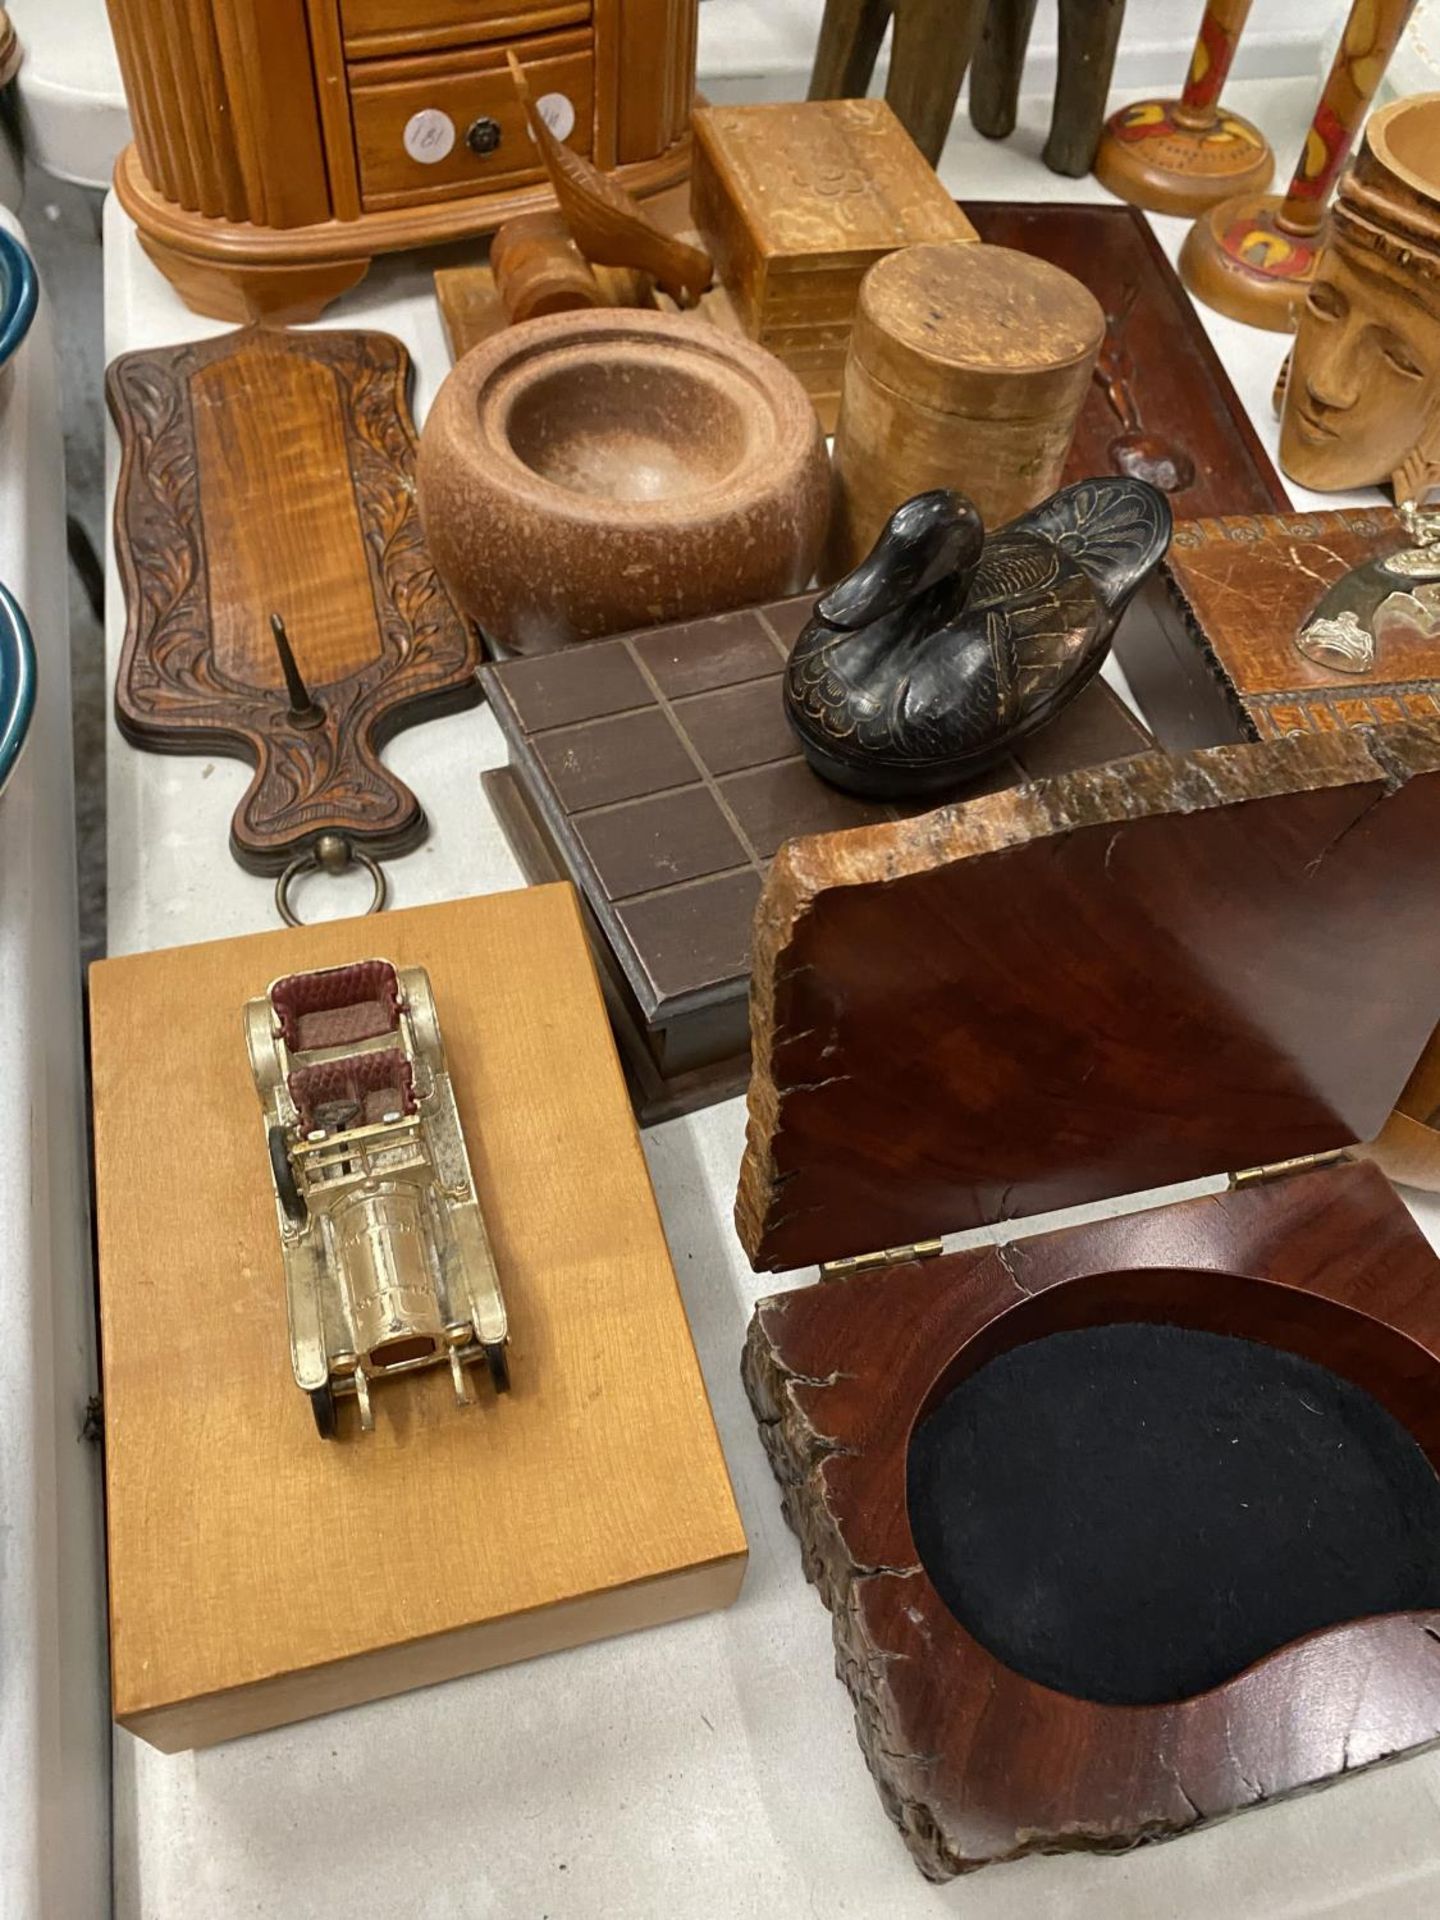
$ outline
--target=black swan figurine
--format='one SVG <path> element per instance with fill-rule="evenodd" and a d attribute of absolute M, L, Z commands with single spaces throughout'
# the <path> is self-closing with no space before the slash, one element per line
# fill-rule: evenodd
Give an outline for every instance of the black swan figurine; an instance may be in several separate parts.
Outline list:
<path fill-rule="evenodd" d="M 1167 550 L 1173 517 L 1163 493 L 1142 480 L 1116 477 L 1076 482 L 986 537 L 977 508 L 960 492 L 934 489 L 897 508 L 868 557 L 818 601 L 791 654 L 783 688 L 787 715 L 813 770 L 836 786 L 871 798 L 904 799 L 945 793 L 974 778 L 1018 740 L 1049 722 L 1096 675 L 1125 604 Z"/>

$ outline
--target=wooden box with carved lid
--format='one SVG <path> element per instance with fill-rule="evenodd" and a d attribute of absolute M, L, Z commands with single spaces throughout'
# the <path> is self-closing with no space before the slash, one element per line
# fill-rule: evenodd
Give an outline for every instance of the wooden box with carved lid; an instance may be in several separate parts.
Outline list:
<path fill-rule="evenodd" d="M 1132 611 L 1114 647 L 1139 704 L 1162 744 L 1175 749 L 1440 717 L 1440 516 L 1377 506 L 1301 514 L 1249 514 L 1178 521 L 1157 581 Z"/>
<path fill-rule="evenodd" d="M 845 358 L 861 282 L 870 265 L 902 246 L 929 241 L 975 241 L 976 234 L 890 108 L 876 99 L 700 108 L 694 115 L 695 157 L 691 191 L 693 216 L 747 334 L 774 353 L 802 379 L 828 432 L 834 428 Z"/>
<path fill-rule="evenodd" d="M 375 254 L 487 233 L 512 216 L 553 203 L 506 61 L 509 50 L 521 61 L 546 121 L 564 142 L 639 195 L 653 194 L 682 180 L 688 171 L 698 0 L 250 0 L 238 7 L 221 0 L 107 0 L 136 139 L 117 162 L 115 188 L 151 257 L 193 310 L 229 319 L 305 320 L 360 279 Z"/>
<path fill-rule="evenodd" d="M 790 843 L 774 860 L 756 913 L 748 1138 L 736 1208 L 737 1232 L 757 1270 L 822 1269 L 756 1307 L 745 1348 L 744 1379 L 807 1572 L 832 1614 L 836 1661 L 882 1801 L 925 1874 L 940 1879 L 1036 1851 L 1124 1850 L 1326 1782 L 1440 1739 L 1440 1260 L 1382 1172 L 1345 1152 L 1379 1125 L 1440 1011 L 1433 903 L 1440 880 L 1440 728 L 1406 725 L 1129 759 L 901 821 Z M 1034 1216 L 1083 1205 L 1087 1214 L 1036 1234 Z"/>

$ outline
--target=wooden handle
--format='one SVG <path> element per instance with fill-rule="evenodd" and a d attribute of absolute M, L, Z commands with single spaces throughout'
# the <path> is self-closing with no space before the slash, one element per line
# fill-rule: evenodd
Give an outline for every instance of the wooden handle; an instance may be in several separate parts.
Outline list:
<path fill-rule="evenodd" d="M 1349 155 L 1358 127 L 1413 9 L 1414 0 L 1354 0 L 1339 47 L 1288 190 L 1276 219 L 1281 229 L 1307 236 L 1319 232 L 1330 192 Z"/>
<path fill-rule="evenodd" d="M 598 307 L 605 304 L 604 294 L 591 269 L 574 244 L 562 215 L 555 211 L 519 216 L 499 228 L 491 243 L 490 262 L 498 292 L 511 323 L 565 311 Z"/>

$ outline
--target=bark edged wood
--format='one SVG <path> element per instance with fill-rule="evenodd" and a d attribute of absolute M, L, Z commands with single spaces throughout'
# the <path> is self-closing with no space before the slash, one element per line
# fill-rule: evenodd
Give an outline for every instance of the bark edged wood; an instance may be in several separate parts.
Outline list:
<path fill-rule="evenodd" d="M 750 1324 L 742 1373 L 808 1574 L 832 1613 L 837 1667 L 855 1702 L 858 1735 L 886 1808 L 923 1871 L 934 1880 L 1032 1852 L 1121 1849 L 1174 1834 L 1423 1747 L 1440 1738 L 1440 1611 L 1411 1611 L 1337 1625 L 1276 1651 L 1221 1686 L 1186 1700 L 1146 1707 L 1100 1705 L 1046 1688 L 1005 1666 L 955 1621 L 919 1561 L 905 1505 L 907 1452 L 916 1421 L 947 1388 L 1001 1352 L 1050 1332 L 1129 1319 L 1243 1335 L 1304 1355 L 1370 1391 L 1440 1464 L 1440 1265 L 1403 1205 L 1375 1168 L 1349 1164 L 1251 1190 L 1164 1207 L 1026 1241 L 824 1282 L 760 1303 Z"/>

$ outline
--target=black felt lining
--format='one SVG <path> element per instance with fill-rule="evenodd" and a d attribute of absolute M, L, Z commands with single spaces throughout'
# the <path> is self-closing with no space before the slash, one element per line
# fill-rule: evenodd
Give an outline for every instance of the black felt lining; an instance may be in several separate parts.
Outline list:
<path fill-rule="evenodd" d="M 1099 1702 L 1137 1705 L 1177 1700 L 1207 1689 L 1303 1634 L 1368 1614 L 1440 1606 L 1440 1481 L 1413 1438 L 1370 1394 L 1304 1358 L 1245 1339 L 1157 1325 L 1123 1323 L 1043 1337 L 1002 1355 L 956 1386 L 917 1426 L 907 1462 L 908 1515 L 921 1560 L 947 1607 L 976 1639 L 1015 1671 L 1053 1688 Z"/>

